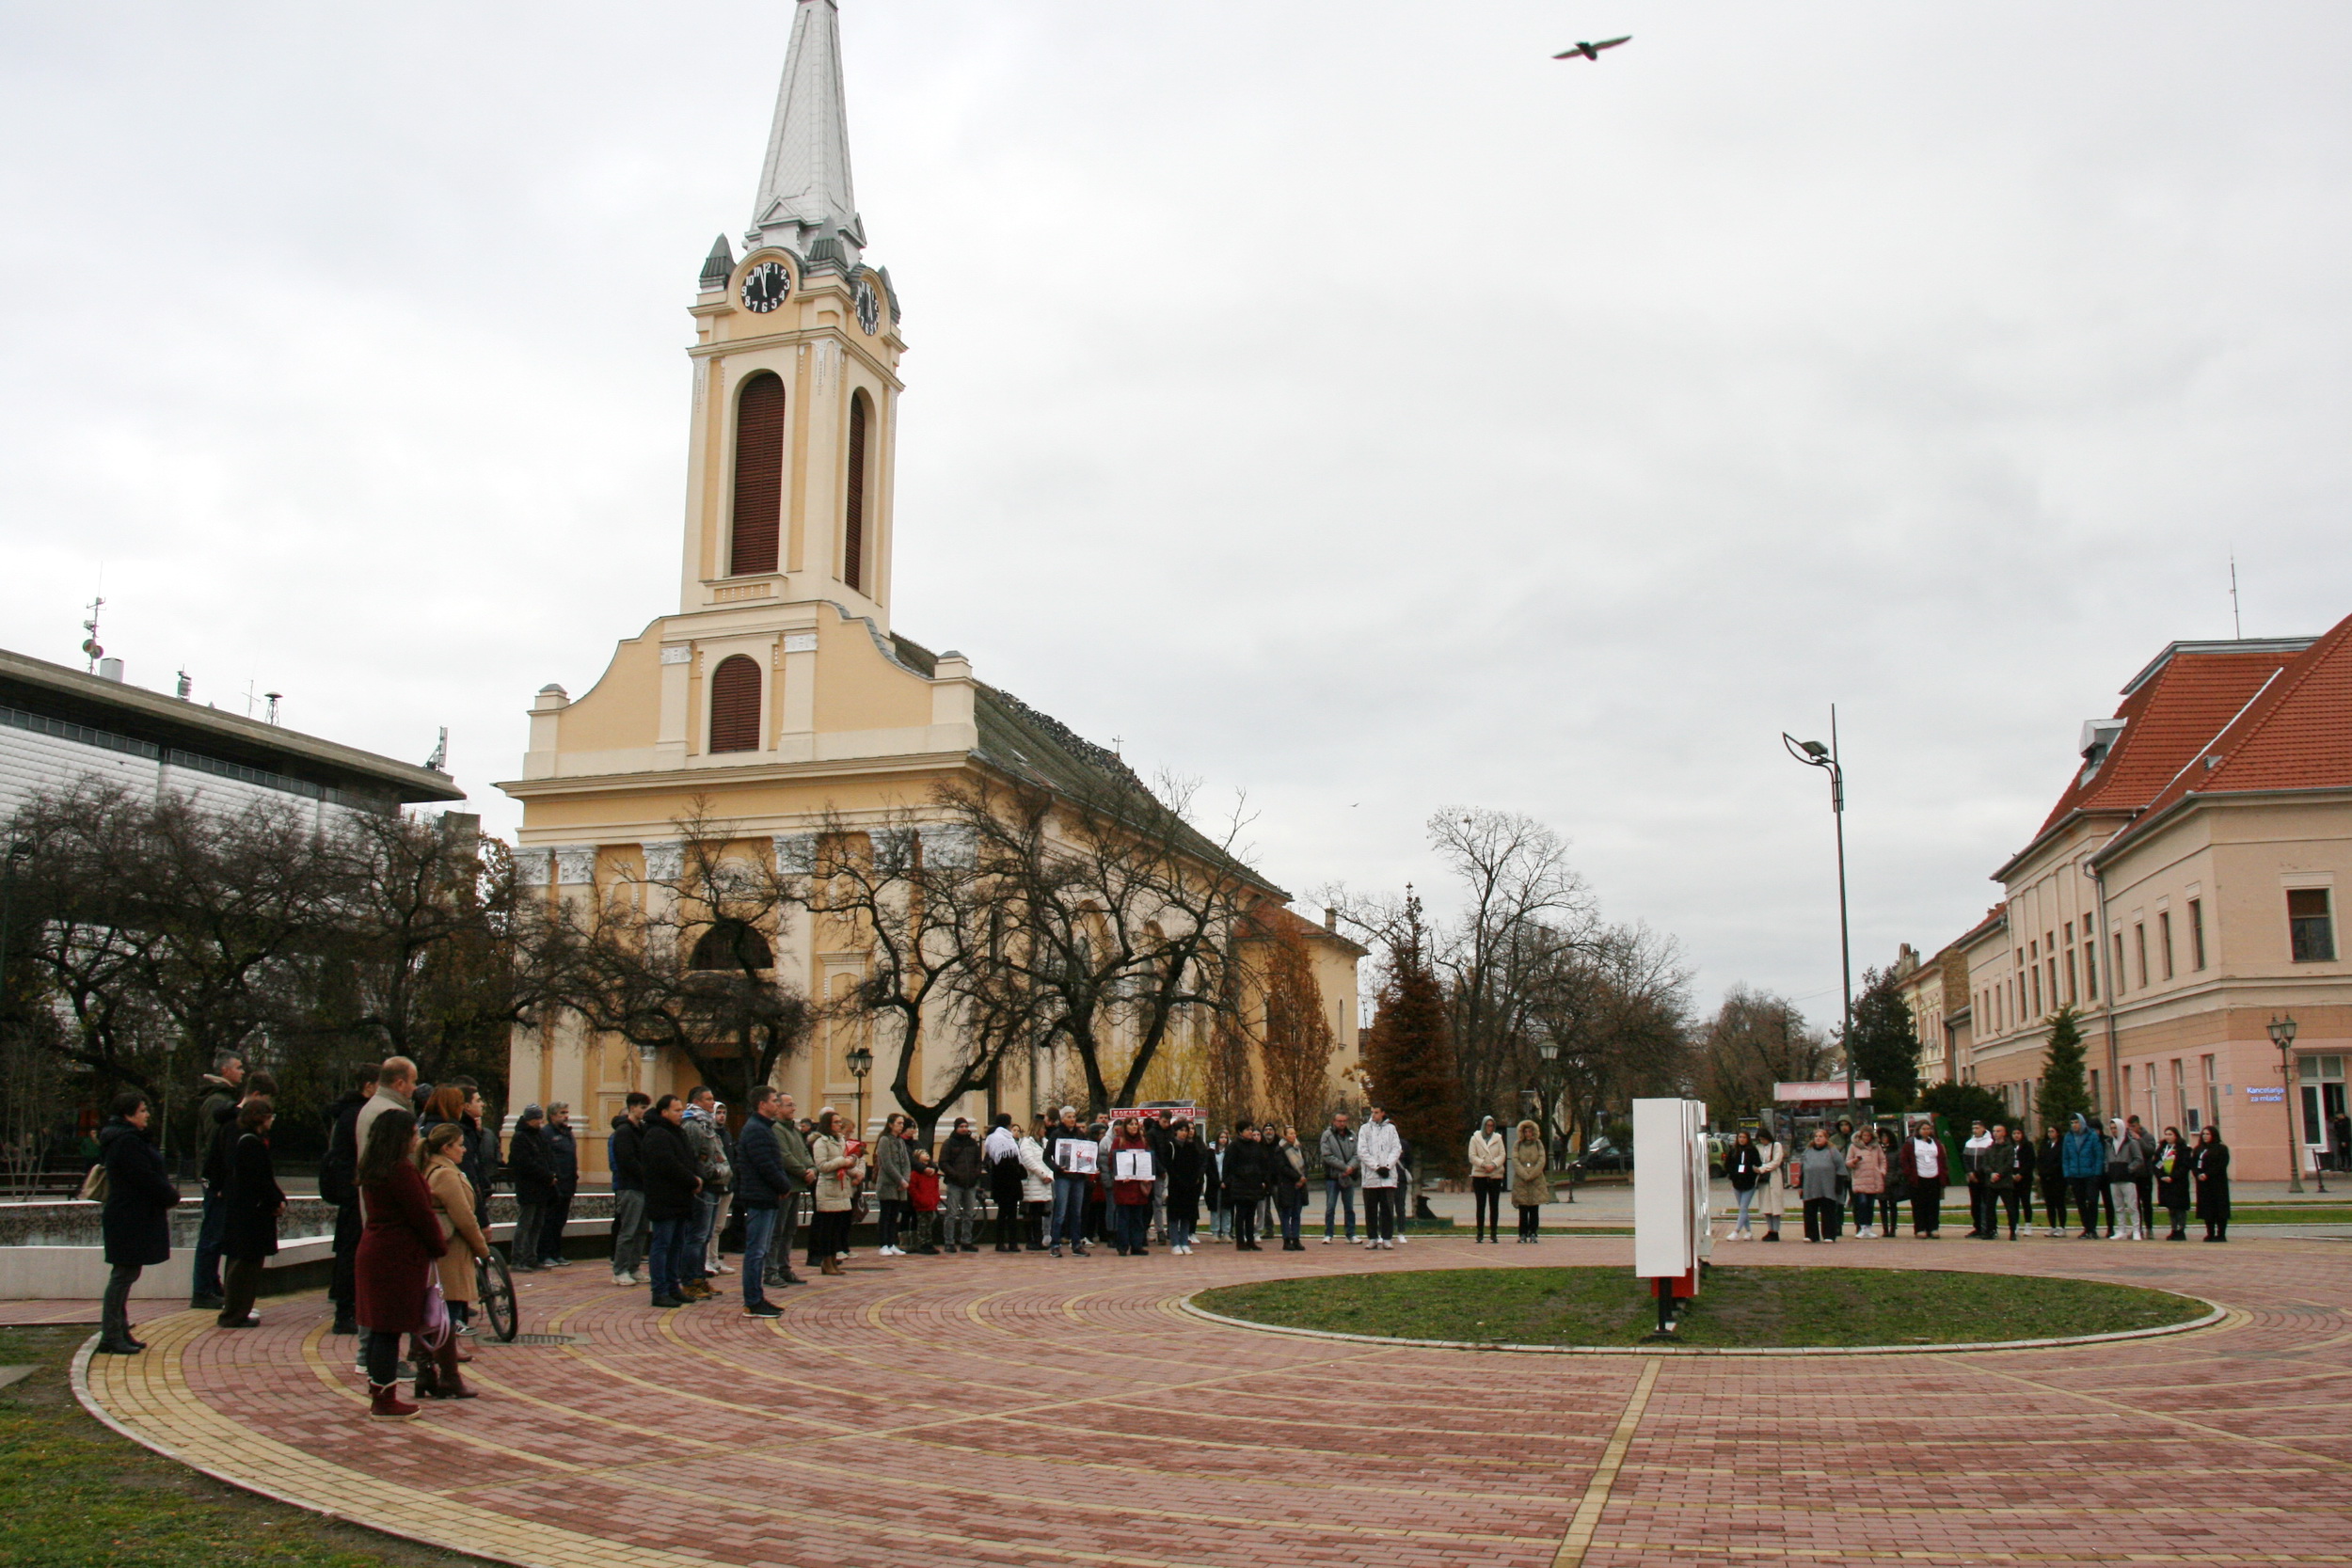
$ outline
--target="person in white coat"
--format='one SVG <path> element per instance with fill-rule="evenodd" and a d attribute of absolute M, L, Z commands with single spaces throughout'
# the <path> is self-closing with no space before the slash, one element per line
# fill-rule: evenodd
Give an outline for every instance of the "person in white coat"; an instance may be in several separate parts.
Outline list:
<path fill-rule="evenodd" d="M 1054 1171 L 1046 1160 L 1041 1139 L 1033 1133 L 1025 1133 L 1017 1140 L 1017 1151 L 1022 1173 L 1025 1250 L 1045 1251 L 1046 1245 L 1043 1236 L 1054 1196 Z"/>
<path fill-rule="evenodd" d="M 1493 1116 L 1486 1116 L 1469 1142 L 1468 1156 L 1475 1204 L 1474 1243 L 1491 1241 L 1499 1245 L 1501 1198 L 1508 1167 L 1508 1151 Z"/>
<path fill-rule="evenodd" d="M 1786 1172 L 1788 1157 L 1788 1147 L 1778 1130 L 1776 1117 L 1774 1130 L 1765 1135 L 1762 1161 L 1757 1172 L 1764 1181 L 1762 1210 L 1768 1230 L 1762 1241 L 1775 1243 L 1780 1240 L 1779 1227 L 1787 1198 Z"/>
<path fill-rule="evenodd" d="M 1368 1247 L 1385 1249 L 1394 1248 L 1404 1142 L 1397 1128 L 1388 1120 L 1384 1108 L 1375 1105 L 1369 1109 L 1366 1121 L 1359 1135 L 1357 1152 L 1365 1204 Z"/>

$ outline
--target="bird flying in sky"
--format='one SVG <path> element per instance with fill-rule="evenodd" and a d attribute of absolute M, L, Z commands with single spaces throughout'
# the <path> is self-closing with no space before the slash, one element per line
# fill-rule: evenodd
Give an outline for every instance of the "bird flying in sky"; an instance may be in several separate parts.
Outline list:
<path fill-rule="evenodd" d="M 1597 61 L 1601 51 L 1611 49 L 1630 41 L 1630 35 L 1597 42 L 1580 41 L 1569 50 L 1554 55 L 1554 59 L 1581 58 Z"/>

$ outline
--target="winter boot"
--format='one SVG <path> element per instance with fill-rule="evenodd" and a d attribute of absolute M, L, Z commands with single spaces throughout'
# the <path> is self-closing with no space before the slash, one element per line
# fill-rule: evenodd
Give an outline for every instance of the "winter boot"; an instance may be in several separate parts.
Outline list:
<path fill-rule="evenodd" d="M 478 1393 L 466 1386 L 459 1370 L 453 1336 L 440 1347 L 436 1355 L 436 1378 L 429 1391 L 425 1383 L 426 1367 L 420 1366 L 418 1396 L 452 1400 L 478 1398 Z"/>
<path fill-rule="evenodd" d="M 371 1418 L 389 1420 L 405 1420 L 413 1418 L 420 1414 L 420 1406 L 403 1402 L 398 1398 L 397 1384 L 375 1384 L 372 1382 L 369 1386 L 371 1397 L 371 1407 L 369 1413 Z"/>

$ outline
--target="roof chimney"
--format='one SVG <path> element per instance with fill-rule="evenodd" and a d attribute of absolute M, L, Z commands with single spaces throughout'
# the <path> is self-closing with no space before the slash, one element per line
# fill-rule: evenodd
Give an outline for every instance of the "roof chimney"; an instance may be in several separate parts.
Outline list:
<path fill-rule="evenodd" d="M 1326 906 L 1324 912 L 1325 919 L 1324 923 L 1327 930 L 1336 933 L 1338 914 L 1335 907 Z"/>

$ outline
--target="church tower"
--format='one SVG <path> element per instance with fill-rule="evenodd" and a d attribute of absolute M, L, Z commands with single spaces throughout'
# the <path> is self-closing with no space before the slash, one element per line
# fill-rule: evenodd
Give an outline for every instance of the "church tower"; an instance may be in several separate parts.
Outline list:
<path fill-rule="evenodd" d="M 879 1121 L 884 1084 L 977 1115 L 995 1100 L 1036 1107 L 1057 1079 L 1048 1063 L 1009 1063 L 985 1089 L 967 1083 L 957 1046 L 930 1037 L 896 1044 L 852 1004 L 873 970 L 872 939 L 853 923 L 777 905 L 750 924 L 724 924 L 681 869 L 718 834 L 720 860 L 792 874 L 821 835 L 914 834 L 924 856 L 963 852 L 942 797 L 978 779 L 1012 779 L 1057 792 L 1142 787 L 1116 754 L 976 677 L 961 653 L 933 653 L 893 628 L 894 462 L 902 342 L 898 299 L 886 271 L 871 265 L 851 181 L 835 0 L 793 0 L 789 50 L 740 257 L 723 233 L 705 260 L 691 308 L 692 384 L 677 607 L 618 643 L 603 674 L 578 698 L 552 682 L 534 695 L 521 775 L 499 785 L 523 806 L 515 861 L 520 895 L 588 926 L 614 909 L 634 909 L 680 939 L 649 948 L 691 995 L 691 972 L 759 955 L 755 967 L 779 990 L 829 1006 L 804 1048 L 765 1070 L 810 1109 L 833 1103 Z M 514 1029 L 509 1056 L 509 1103 L 566 1101 L 590 1132 L 581 1148 L 584 1175 L 602 1173 L 605 1129 L 631 1091 L 672 1092 L 739 1070 L 740 1044 L 647 1028 L 643 1007 L 596 1023 L 580 1006 Z M 1334 1019 L 1344 1038 L 1354 1030 L 1353 947 L 1326 933 L 1346 964 Z"/>
<path fill-rule="evenodd" d="M 692 313 L 697 333 L 680 611 L 690 613 L 723 605 L 826 600 L 888 629 L 894 452 L 900 309 L 886 270 L 868 267 L 851 182 L 835 0 L 797 0 L 791 43 L 742 259 L 721 235 L 705 263 Z"/>

